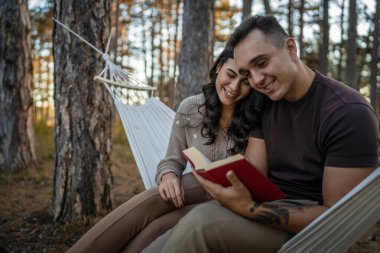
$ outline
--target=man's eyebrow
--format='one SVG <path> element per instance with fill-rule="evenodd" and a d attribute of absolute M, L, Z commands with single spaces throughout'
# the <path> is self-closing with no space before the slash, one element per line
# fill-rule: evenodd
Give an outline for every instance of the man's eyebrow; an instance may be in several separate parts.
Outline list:
<path fill-rule="evenodd" d="M 260 54 L 256 56 L 249 61 L 249 63 L 252 67 L 253 66 L 259 61 L 262 59 L 267 57 L 267 55 L 265 54 Z M 249 72 L 248 70 L 243 68 L 239 68 L 239 73 L 240 75 L 244 75 L 248 73 Z"/>
<path fill-rule="evenodd" d="M 252 65 L 250 66 L 255 65 L 255 63 L 263 58 L 266 58 L 267 57 L 266 54 L 260 54 L 256 56 L 249 61 L 249 64 Z"/>

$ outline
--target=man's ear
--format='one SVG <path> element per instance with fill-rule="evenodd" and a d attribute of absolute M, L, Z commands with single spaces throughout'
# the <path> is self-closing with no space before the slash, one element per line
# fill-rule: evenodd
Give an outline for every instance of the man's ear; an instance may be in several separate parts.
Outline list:
<path fill-rule="evenodd" d="M 290 54 L 294 54 L 297 55 L 297 46 L 295 41 L 294 38 L 290 37 L 285 40 L 285 46 L 288 51 Z"/>

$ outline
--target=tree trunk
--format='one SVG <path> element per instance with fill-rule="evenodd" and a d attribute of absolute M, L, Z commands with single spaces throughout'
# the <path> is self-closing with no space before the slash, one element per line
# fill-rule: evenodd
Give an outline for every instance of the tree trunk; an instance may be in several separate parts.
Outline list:
<path fill-rule="evenodd" d="M 112 119 L 112 98 L 106 90 L 103 85 L 94 82 L 93 77 L 101 71 L 103 64 L 101 56 L 87 45 L 76 38 L 61 27 L 55 24 L 53 31 L 54 72 L 55 90 L 54 96 L 55 102 L 55 143 L 56 153 L 54 183 L 53 204 L 54 219 L 61 221 L 72 220 L 77 214 L 88 215 L 93 214 L 102 209 L 108 209 L 112 208 L 111 191 L 112 181 L 110 156 L 112 147 L 111 133 Z M 97 1 L 93 0 L 80 1 L 72 0 L 54 0 L 54 7 L 55 17 L 68 26 L 98 48 L 104 51 L 109 33 L 111 7 L 110 0 Z"/>
<path fill-rule="evenodd" d="M 293 37 L 293 4 L 292 0 L 289 0 L 288 3 L 288 18 L 287 16 L 288 20 L 288 35 L 291 37 Z"/>
<path fill-rule="evenodd" d="M 175 84 L 177 72 L 178 60 L 178 46 L 176 45 L 180 44 L 177 42 L 178 38 L 178 34 L 180 15 L 180 10 L 181 0 L 176 0 L 175 11 L 175 18 L 176 16 L 175 25 L 174 44 L 174 58 L 173 75 L 170 81 L 169 98 L 170 103 L 169 104 L 170 107 L 173 108 L 176 95 L 175 90 Z"/>
<path fill-rule="evenodd" d="M 304 10 L 305 0 L 301 0 L 299 4 L 299 14 L 300 12 L 299 21 L 299 31 L 300 29 L 299 36 L 299 58 L 302 59 L 304 58 L 303 45 L 303 41 L 304 23 Z"/>
<path fill-rule="evenodd" d="M 181 103 L 184 98 L 201 92 L 202 84 L 206 83 L 208 79 L 208 71 L 211 64 L 212 55 L 213 25 L 213 20 L 214 0 L 194 0 L 190 1 L 184 1 L 182 39 L 181 50 L 179 56 L 179 73 L 176 98 L 176 108 Z"/>
<path fill-rule="evenodd" d="M 34 148 L 33 114 L 32 109 L 33 105 L 32 92 L 32 65 L 31 54 L 30 31 L 30 22 L 26 0 L 0 0 L 0 105 L 0 173 L 7 173 L 33 166 L 36 160 Z"/>
<path fill-rule="evenodd" d="M 343 69 L 343 59 L 345 44 L 344 33 L 345 35 L 344 23 L 345 15 L 344 17 L 345 11 L 344 13 L 345 7 L 345 0 L 342 0 L 341 7 L 340 26 L 340 34 L 341 40 L 339 52 L 339 59 L 337 69 L 337 79 L 341 81 L 343 81 L 343 73 L 342 75 Z"/>
<path fill-rule="evenodd" d="M 373 20 L 374 24 L 373 39 L 373 47 L 371 53 L 371 68 L 370 66 L 371 72 L 370 80 L 371 88 L 371 93 L 370 95 L 372 108 L 373 107 L 378 113 L 377 108 L 377 82 L 378 84 L 377 78 L 378 74 L 379 54 L 379 37 L 380 33 L 379 29 L 380 15 L 380 1 L 378 0 L 376 2 L 376 9 Z"/>
<path fill-rule="evenodd" d="M 328 51 L 329 43 L 329 1 L 327 0 L 323 0 L 323 15 L 321 31 L 322 33 L 322 40 L 320 52 L 320 72 L 323 74 L 327 74 L 328 68 L 328 55 L 329 49 Z"/>
<path fill-rule="evenodd" d="M 243 0 L 242 15 L 242 20 L 246 20 L 244 19 L 251 15 L 252 10 L 253 0 Z"/>
<path fill-rule="evenodd" d="M 111 39 L 113 39 L 113 49 L 110 51 L 113 51 L 114 57 L 114 62 L 117 62 L 118 52 L 118 48 L 119 30 L 119 24 L 120 8 L 120 4 L 119 0 L 116 0 L 115 3 L 116 6 L 114 15 L 115 15 L 114 21 L 115 33 L 112 35 L 115 36 Z"/>
<path fill-rule="evenodd" d="M 151 73 L 149 84 L 150 86 L 154 86 L 154 77 L 155 63 L 154 61 L 155 57 L 154 53 L 156 48 L 154 43 L 156 35 L 155 29 L 156 21 L 156 16 L 155 18 L 153 9 L 151 11 L 151 16 L 150 21 L 152 22 L 151 31 L 151 66 L 150 75 Z M 154 4 L 151 8 L 154 8 L 155 8 Z"/>
<path fill-rule="evenodd" d="M 273 14 L 272 11 L 270 4 L 270 1 L 268 0 L 263 0 L 264 8 L 265 8 L 265 12 L 267 15 L 271 15 Z"/>
<path fill-rule="evenodd" d="M 144 15 L 143 14 L 141 16 L 141 23 L 143 28 L 142 35 L 142 50 L 144 61 L 144 71 L 145 77 L 148 83 L 150 82 L 150 79 L 148 78 L 148 74 L 147 49 L 147 45 L 146 47 L 147 42 L 147 38 L 146 34 L 147 32 L 145 26 L 146 28 L 146 24 Z M 142 3 L 142 14 L 146 9 L 148 8 L 149 4 L 147 0 Z"/>
<path fill-rule="evenodd" d="M 346 84 L 351 87 L 358 90 L 358 86 L 356 82 L 356 67 L 355 63 L 356 57 L 356 41 L 357 29 L 356 31 L 357 26 L 356 5 L 356 0 L 350 0 L 349 3 L 349 26 L 348 30 L 347 49 L 347 53 L 346 76 Z"/>

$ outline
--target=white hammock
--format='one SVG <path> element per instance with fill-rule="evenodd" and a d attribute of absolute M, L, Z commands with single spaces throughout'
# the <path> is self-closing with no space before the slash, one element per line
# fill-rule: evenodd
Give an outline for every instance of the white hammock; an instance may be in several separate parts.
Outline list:
<path fill-rule="evenodd" d="M 351 245 L 360 238 L 380 220 L 380 166 L 369 176 L 359 184 L 334 205 L 316 219 L 305 228 L 286 243 L 283 246 L 278 253 L 341 253 L 346 252 Z"/>
<path fill-rule="evenodd" d="M 142 179 L 145 187 L 150 188 L 156 186 L 154 179 L 159 161 L 164 158 L 174 117 L 174 111 L 169 108 L 157 99 L 153 98 L 148 99 L 144 105 L 136 106 L 127 105 L 123 103 L 117 98 L 115 98 L 115 104 L 120 116 L 134 157 Z"/>
<path fill-rule="evenodd" d="M 56 20 L 54 20 L 90 46 L 103 55 L 106 65 L 104 69 L 95 79 L 103 82 L 105 86 L 112 96 L 124 126 L 130 146 L 146 189 L 155 186 L 154 178 L 158 162 L 164 157 L 174 116 L 174 112 L 158 100 L 153 98 L 148 98 L 147 93 L 155 90 L 155 88 L 141 84 L 126 71 L 111 62 L 107 54 L 100 51 L 66 26 Z M 344 252 L 380 219 L 380 167 L 335 204 L 295 236 L 282 246 L 278 253 L 320 253 L 337 253 Z M 137 106 L 128 105 L 134 102 L 139 102 L 138 96 L 145 93 L 146 104 Z M 109 46 L 108 40 L 106 53 Z"/>

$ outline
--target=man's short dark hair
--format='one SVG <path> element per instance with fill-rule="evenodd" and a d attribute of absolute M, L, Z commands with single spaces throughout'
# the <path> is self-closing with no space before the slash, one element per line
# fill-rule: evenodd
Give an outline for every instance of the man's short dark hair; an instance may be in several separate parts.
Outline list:
<path fill-rule="evenodd" d="M 261 31 L 270 42 L 274 44 L 278 48 L 282 48 L 284 40 L 289 37 L 289 36 L 284 29 L 279 23 L 275 17 L 271 16 L 266 16 L 256 15 L 247 18 L 238 26 L 232 34 L 227 44 L 228 46 L 233 48 L 241 41 L 252 31 L 256 29 Z"/>

